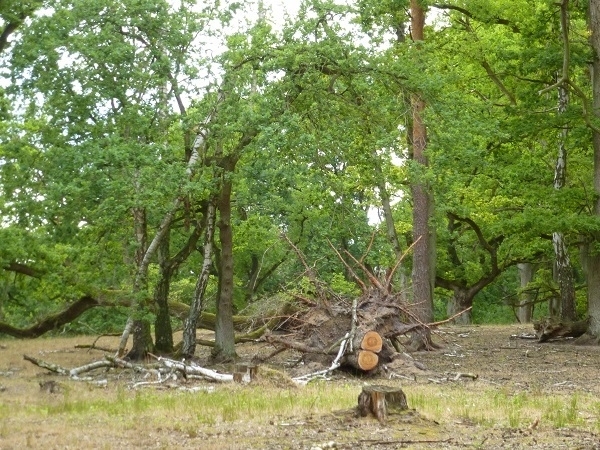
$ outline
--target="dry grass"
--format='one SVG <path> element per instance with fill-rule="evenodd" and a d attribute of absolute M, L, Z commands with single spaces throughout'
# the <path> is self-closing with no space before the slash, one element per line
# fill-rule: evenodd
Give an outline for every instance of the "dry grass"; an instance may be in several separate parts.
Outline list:
<path fill-rule="evenodd" d="M 403 418 L 392 418 L 385 427 L 371 419 L 357 419 L 351 414 L 363 381 L 351 378 L 312 383 L 305 387 L 292 387 L 279 371 L 262 370 L 262 380 L 250 386 L 205 384 L 206 390 L 194 392 L 164 386 L 130 389 L 133 374 L 126 372 L 96 373 L 110 381 L 104 388 L 54 375 L 23 360 L 22 354 L 26 354 L 68 367 L 75 367 L 101 358 L 101 352 L 74 348 L 76 344 L 90 344 L 94 339 L 90 337 L 40 339 L 32 341 L 0 340 L 0 449 L 43 448 L 108 448 L 299 449 L 334 440 L 339 448 L 390 448 L 390 442 L 412 442 L 411 448 L 570 448 L 568 443 L 581 444 L 580 448 L 597 448 L 600 425 L 600 402 L 596 393 L 583 390 L 557 391 L 549 396 L 547 386 L 539 385 L 522 389 L 488 380 L 435 384 L 428 381 L 429 372 L 415 381 L 371 380 L 367 382 L 403 385 L 410 406 L 418 412 Z M 58 393 L 43 392 L 38 383 L 53 379 L 61 385 Z M 116 338 L 103 338 L 97 345 L 116 347 Z M 443 360 L 444 354 L 428 355 L 432 361 Z"/>

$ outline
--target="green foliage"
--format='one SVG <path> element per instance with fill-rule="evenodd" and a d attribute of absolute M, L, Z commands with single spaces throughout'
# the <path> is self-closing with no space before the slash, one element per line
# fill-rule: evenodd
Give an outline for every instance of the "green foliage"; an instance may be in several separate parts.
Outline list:
<path fill-rule="evenodd" d="M 411 244 L 411 181 L 427 182 L 434 194 L 438 277 L 465 286 L 489 283 L 475 298 L 474 322 L 506 322 L 514 319 L 505 299 L 518 293 L 511 269 L 518 262 L 544 262 L 552 257 L 551 232 L 562 231 L 571 245 L 598 232 L 600 225 L 594 216 L 589 129 L 583 118 L 589 93 L 586 6 L 570 4 L 570 77 L 574 84 L 567 113 L 556 115 L 556 92 L 539 93 L 554 82 L 563 62 L 558 8 L 545 1 L 466 0 L 442 12 L 427 29 L 425 42 L 414 46 L 408 34 L 407 0 L 360 1 L 349 7 L 326 1 L 303 1 L 298 13 L 279 29 L 266 18 L 247 20 L 254 5 L 245 2 L 207 3 L 197 8 L 195 2 L 54 0 L 45 2 L 9 2 L 0 6 L 0 18 L 5 24 L 17 19 L 20 31 L 6 52 L 5 89 L 0 94 L 0 262 L 4 268 L 15 262 L 32 268 L 39 278 L 7 270 L 0 273 L 1 312 L 10 323 L 28 324 L 36 313 L 55 311 L 74 298 L 97 289 L 132 288 L 139 263 L 135 258 L 141 239 L 135 232 L 132 211 L 144 211 L 146 238 L 151 241 L 164 217 L 177 205 L 170 231 L 170 258 L 180 257 L 171 276 L 171 298 L 189 304 L 202 261 L 203 234 L 190 244 L 194 228 L 204 231 L 206 204 L 217 197 L 225 179 L 233 183 L 234 304 L 239 311 L 254 301 L 292 288 L 308 294 L 313 287 L 303 277 L 307 263 L 338 295 L 353 297 L 359 292 L 333 248 L 351 263 L 347 253 L 371 267 L 391 267 L 396 258 L 384 223 L 373 223 L 373 211 L 381 208 L 383 190 L 392 194 L 394 225 L 403 249 Z M 413 118 L 409 103 L 414 93 L 426 100 L 429 168 L 411 164 L 409 134 Z M 552 187 L 557 144 L 562 126 L 568 126 L 568 179 L 563 190 Z M 110 329 L 118 314 L 92 312 L 71 330 Z M 210 309 L 217 295 L 220 250 L 217 245 L 205 303 Z M 445 290 L 436 301 L 436 317 L 445 317 Z M 187 167 L 194 143 L 202 140 L 196 165 Z M 159 280 L 153 258 L 146 295 Z M 548 272 L 541 270 L 534 283 L 552 285 Z M 583 311 L 585 291 L 579 291 L 578 307 Z M 413 270 L 407 258 L 403 268 Z"/>

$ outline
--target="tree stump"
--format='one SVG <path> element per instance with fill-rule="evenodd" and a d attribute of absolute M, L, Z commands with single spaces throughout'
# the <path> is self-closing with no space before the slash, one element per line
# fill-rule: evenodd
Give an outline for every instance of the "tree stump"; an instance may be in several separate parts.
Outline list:
<path fill-rule="evenodd" d="M 383 424 L 387 417 L 388 411 L 392 411 L 397 412 L 407 410 L 408 408 L 406 397 L 402 389 L 386 386 L 375 385 L 364 387 L 358 398 L 358 413 L 361 417 L 365 417 L 370 413 L 374 415 Z"/>
<path fill-rule="evenodd" d="M 233 381 L 237 383 L 249 383 L 255 379 L 257 375 L 258 371 L 258 366 L 254 365 L 242 364 L 236 364 L 234 367 L 233 377 Z"/>

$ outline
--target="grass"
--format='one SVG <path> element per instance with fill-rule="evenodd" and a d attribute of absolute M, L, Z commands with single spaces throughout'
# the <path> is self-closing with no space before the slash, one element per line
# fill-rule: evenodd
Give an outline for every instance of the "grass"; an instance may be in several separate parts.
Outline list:
<path fill-rule="evenodd" d="M 527 428 L 538 419 L 543 423 L 554 428 L 580 428 L 591 429 L 600 432 L 600 404 L 594 395 L 578 392 L 568 395 L 551 395 L 540 391 L 511 393 L 501 389 L 471 390 L 460 387 L 450 389 L 446 386 L 439 388 L 435 386 L 413 386 L 408 396 L 408 404 L 435 421 L 442 421 L 450 417 L 475 423 L 484 427 Z M 583 417 L 593 418 L 587 421 Z"/>
<path fill-rule="evenodd" d="M 266 379 L 254 385 L 208 384 L 211 390 L 192 392 L 172 388 L 158 389 L 148 387 L 136 390 L 129 389 L 129 373 L 110 373 L 108 387 L 102 388 L 49 375 L 44 371 L 22 360 L 22 354 L 26 353 L 69 367 L 85 364 L 98 357 L 82 351 L 73 352 L 74 338 L 31 341 L 3 341 L 0 356 L 0 385 L 7 387 L 0 395 L 0 449 L 43 448 L 51 441 L 55 447 L 102 448 L 135 447 L 224 449 L 247 448 L 269 448 L 273 442 L 283 448 L 309 448 L 320 440 L 306 442 L 307 435 L 318 439 L 332 429 L 326 440 L 343 438 L 347 442 L 369 436 L 377 436 L 381 425 L 376 421 L 355 421 L 348 412 L 343 419 L 334 419 L 332 413 L 355 408 L 361 385 L 370 380 L 357 380 L 311 383 L 304 387 L 283 387 L 279 380 Z M 386 436 L 404 439 L 411 433 L 414 440 L 448 438 L 435 433 L 448 432 L 476 445 L 490 445 L 486 438 L 496 430 L 526 430 L 539 420 L 539 432 L 552 437 L 552 431 L 561 428 L 600 433 L 600 402 L 595 395 L 585 392 L 553 391 L 541 384 L 530 389 L 471 382 L 434 384 L 423 381 L 403 385 L 410 407 L 425 419 L 419 428 L 413 424 L 387 428 Z M 59 394 L 40 393 L 38 380 L 56 379 L 62 386 Z M 377 380 L 374 382 L 398 385 L 398 381 Z M 336 420 L 343 420 L 338 429 L 331 428 Z M 242 438 L 249 444 L 238 445 Z M 265 371 L 265 377 L 276 376 Z"/>
<path fill-rule="evenodd" d="M 282 389 L 278 387 L 223 385 L 212 391 L 191 393 L 171 390 L 130 390 L 120 385 L 112 389 L 90 389 L 80 383 L 75 383 L 59 395 L 44 395 L 25 403 L 0 405 L 0 440 L 21 432 L 26 438 L 25 445 L 36 449 L 36 441 L 30 431 L 32 424 L 41 422 L 53 424 L 53 431 L 69 436 L 74 429 L 94 423 L 94 428 L 107 430 L 118 429 L 122 433 L 134 435 L 154 430 L 182 435 L 191 440 L 201 440 L 208 429 L 228 429 L 227 424 L 243 425 L 247 428 L 262 429 L 267 424 L 283 427 L 299 418 L 324 416 L 332 412 L 355 407 L 360 385 L 318 382 L 302 388 Z M 504 428 L 525 430 L 538 419 L 544 427 L 591 429 L 600 432 L 600 403 L 592 396 L 584 393 L 556 396 L 535 392 L 512 393 L 499 389 L 473 390 L 461 385 L 410 385 L 405 388 L 409 406 L 431 421 L 449 424 L 463 424 L 484 429 Z M 582 417 L 596 417 L 591 421 L 586 421 Z"/>

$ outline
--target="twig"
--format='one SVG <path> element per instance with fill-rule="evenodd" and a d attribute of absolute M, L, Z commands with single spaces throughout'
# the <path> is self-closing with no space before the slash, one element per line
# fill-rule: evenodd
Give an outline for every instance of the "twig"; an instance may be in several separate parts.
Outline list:
<path fill-rule="evenodd" d="M 88 345 L 90 344 L 79 344 L 74 347 L 75 348 L 88 349 L 88 353 L 91 350 L 97 350 L 114 354 L 117 350 L 109 348 L 97 346 L 94 344 Z"/>
<path fill-rule="evenodd" d="M 366 257 L 369 253 L 374 242 L 375 237 L 377 233 L 377 229 L 376 231 L 375 229 L 371 235 L 371 238 L 366 250 L 362 257 L 361 255 L 360 262 L 362 263 Z"/>
<path fill-rule="evenodd" d="M 331 247 L 337 255 L 340 260 L 348 270 L 357 283 L 360 285 L 363 292 L 366 293 L 368 290 L 366 286 L 363 281 L 359 278 L 352 268 L 346 262 L 338 251 L 328 239 L 328 242 Z"/>
<path fill-rule="evenodd" d="M 369 280 L 376 288 L 382 292 L 384 291 L 384 287 L 383 287 L 378 279 L 360 262 L 350 253 L 347 251 L 345 251 L 345 254 L 347 254 L 363 271 L 367 276 Z M 341 255 L 340 258 L 341 260 Z"/>
<path fill-rule="evenodd" d="M 430 327 L 438 326 L 447 323 L 451 321 L 462 314 L 467 312 L 472 309 L 472 306 L 469 307 L 455 314 L 449 318 L 444 320 L 427 324 Z"/>
<path fill-rule="evenodd" d="M 422 235 L 416 239 L 396 261 L 394 266 L 386 278 L 386 289 L 389 291 L 391 284 L 392 279 L 400 264 L 404 259 L 405 257 L 419 241 L 421 239 Z"/>
<path fill-rule="evenodd" d="M 363 439 L 359 441 L 360 443 L 382 445 L 395 445 L 402 446 L 408 444 L 413 444 L 448 443 L 452 441 L 452 438 L 448 438 L 443 440 L 401 440 L 387 441 L 372 439 Z"/>

